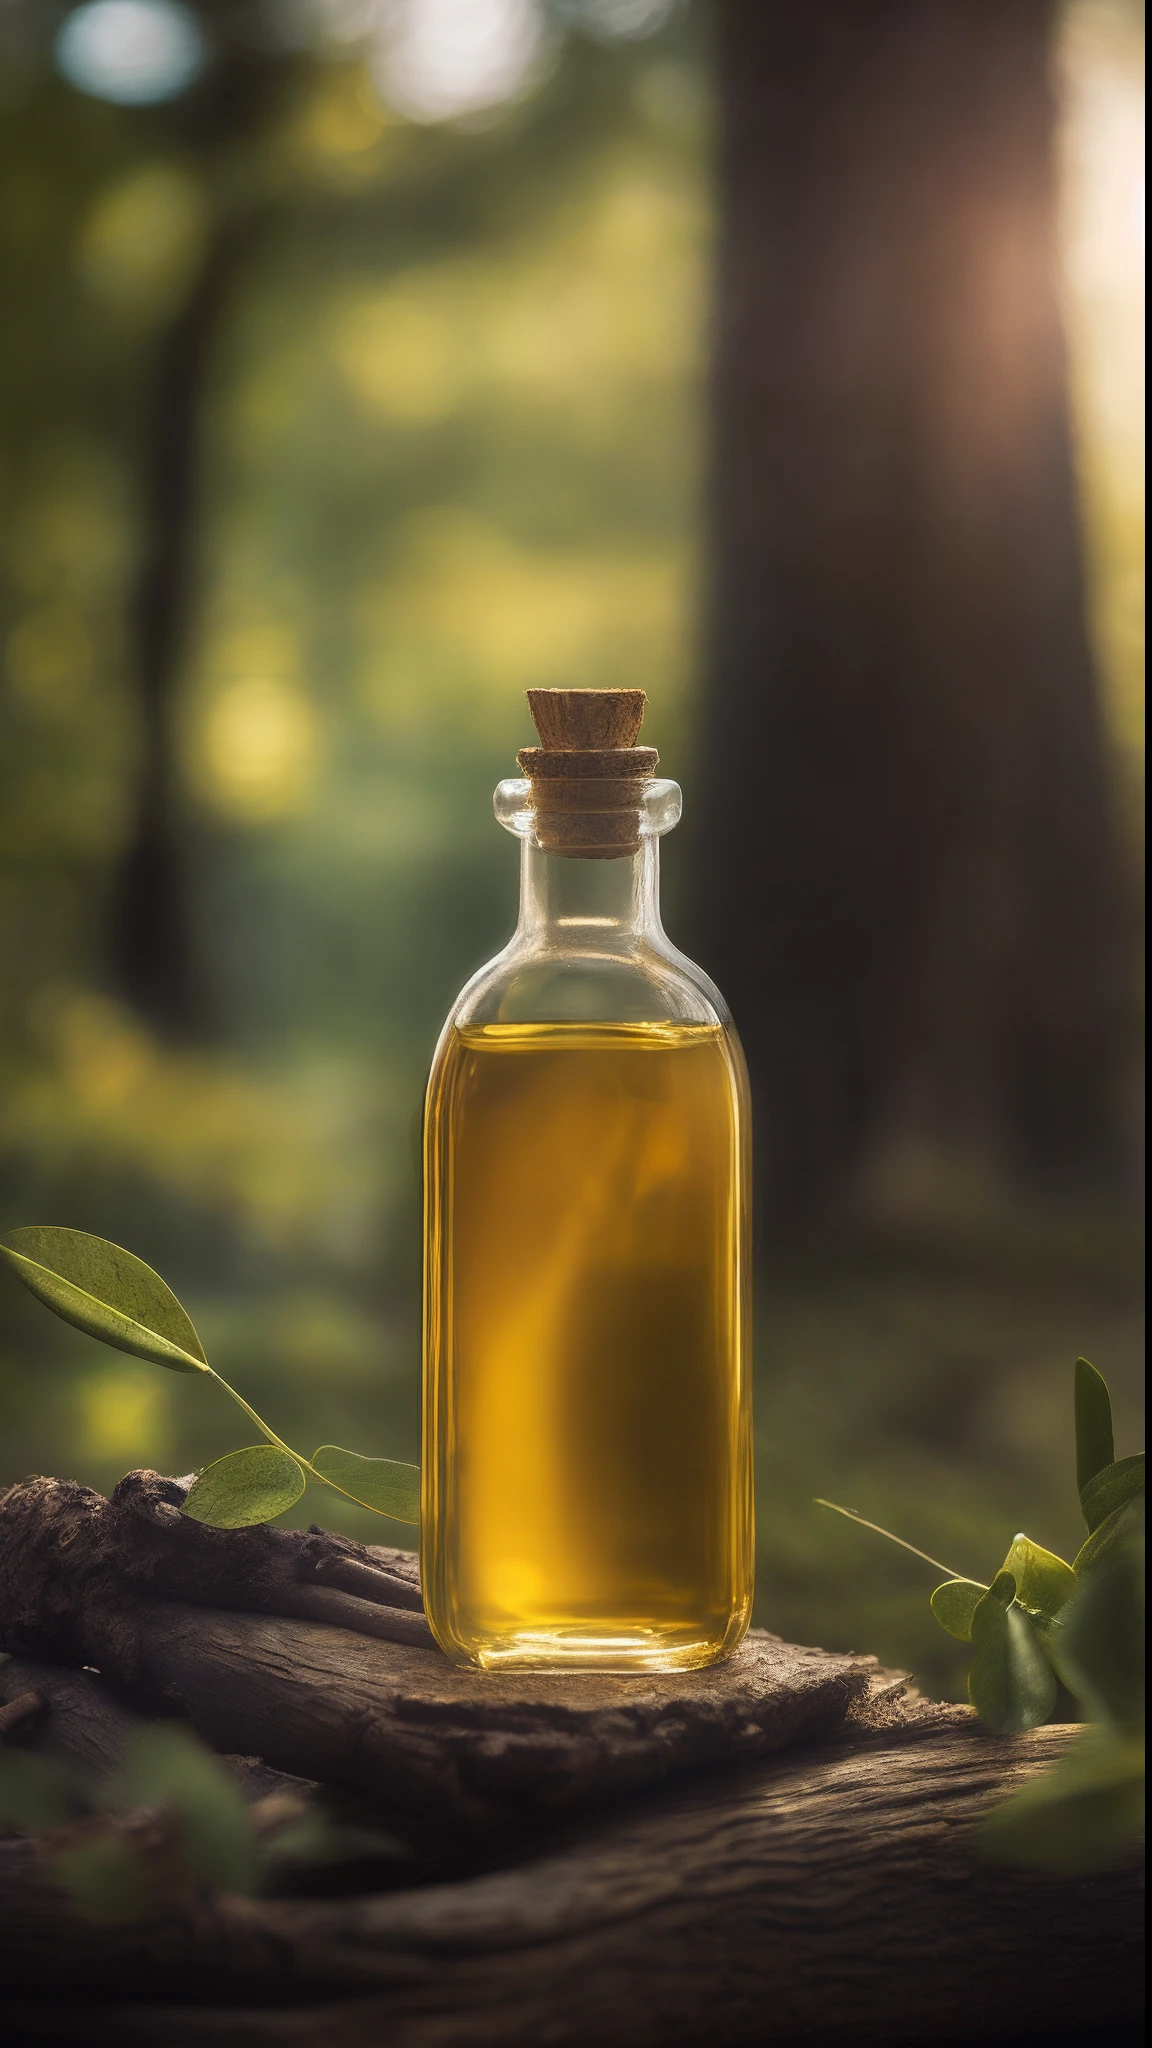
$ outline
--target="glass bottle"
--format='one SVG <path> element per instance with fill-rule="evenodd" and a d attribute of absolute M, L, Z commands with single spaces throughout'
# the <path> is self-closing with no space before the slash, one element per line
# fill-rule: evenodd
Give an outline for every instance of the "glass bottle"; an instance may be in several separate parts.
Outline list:
<path fill-rule="evenodd" d="M 429 1080 L 425 1126 L 425 1317 L 422 1566 L 425 1605 L 436 1640 L 454 1661 L 490 1668 L 661 1670 L 703 1667 L 733 1650 L 749 1624 L 753 1578 L 750 1381 L 749 1112 L 744 1060 L 724 1000 L 705 974 L 669 943 L 659 919 L 659 839 L 680 819 L 680 788 L 651 774 L 656 752 L 634 746 L 643 692 L 529 692 L 544 746 L 519 755 L 529 774 L 496 788 L 496 818 L 521 841 L 521 915 L 511 942 L 464 987 L 445 1024 Z"/>

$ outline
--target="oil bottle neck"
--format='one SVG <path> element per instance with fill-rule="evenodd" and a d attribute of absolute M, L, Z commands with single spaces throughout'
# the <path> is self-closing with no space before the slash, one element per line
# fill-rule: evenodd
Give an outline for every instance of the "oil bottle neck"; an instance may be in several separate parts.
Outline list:
<path fill-rule="evenodd" d="M 640 940 L 662 938 L 659 896 L 659 845 L 656 837 L 644 838 L 636 855 L 606 860 L 567 857 L 545 851 L 532 839 L 523 839 L 518 937 L 551 947 L 579 951 L 632 946 Z"/>

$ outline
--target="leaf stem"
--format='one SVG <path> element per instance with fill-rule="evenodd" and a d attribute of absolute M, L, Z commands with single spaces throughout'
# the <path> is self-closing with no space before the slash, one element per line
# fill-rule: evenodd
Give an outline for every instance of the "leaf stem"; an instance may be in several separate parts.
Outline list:
<path fill-rule="evenodd" d="M 934 1568 L 942 1572 L 949 1578 L 962 1578 L 966 1575 L 957 1572 L 898 1536 L 851 1510 L 820 1497 L 814 1497 L 814 1503 L 841 1515 L 895 1543 Z"/>
<path fill-rule="evenodd" d="M 311 1478 L 324 1485 L 344 1498 L 355 1501 L 356 1497 L 350 1494 L 336 1482 L 317 1470 L 308 1458 L 297 1452 L 276 1434 L 263 1420 L 245 1399 L 210 1365 L 204 1368 L 248 1416 L 268 1442 L 294 1459 Z M 384 1510 L 372 1508 L 369 1511 L 385 1514 Z M 370 1504 L 356 1501 L 356 1505 L 366 1506 Z"/>
<path fill-rule="evenodd" d="M 249 1417 L 269 1443 L 284 1451 L 309 1471 L 313 1469 L 308 1460 L 296 1452 L 277 1435 L 263 1420 L 250 1405 L 214 1368 L 208 1367 L 208 1371 L 223 1389 Z"/>

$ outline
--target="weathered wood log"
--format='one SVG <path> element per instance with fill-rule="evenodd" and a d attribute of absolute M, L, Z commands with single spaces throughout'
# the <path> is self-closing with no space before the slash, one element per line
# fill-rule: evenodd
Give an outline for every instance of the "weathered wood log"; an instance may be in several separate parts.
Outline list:
<path fill-rule="evenodd" d="M 0 1655 L 0 1701 L 6 1704 L 24 1692 L 33 1691 L 44 1701 L 45 1713 L 33 1731 L 15 1730 L 11 1740 L 73 1766 L 78 1773 L 92 1777 L 104 1775 L 118 1763 L 130 1738 L 148 1724 L 94 1677 L 82 1671 L 43 1663 L 16 1656 Z"/>
<path fill-rule="evenodd" d="M 118 1765 L 130 1740 L 150 1723 L 144 1716 L 134 1711 L 96 1674 L 0 1653 L 0 1736 L 22 1749 L 30 1750 L 70 1766 L 80 1781 L 98 1782 Z M 222 1759 L 252 1801 L 278 1792 L 304 1798 L 318 1790 L 314 1781 L 274 1770 L 259 1757 L 223 1753 Z M 42 1711 L 33 1719 L 10 1729 L 4 1723 L 4 1713 L 11 1702 L 30 1693 L 39 1699 Z"/>
<path fill-rule="evenodd" d="M 376 1797 L 397 1814 L 439 1820 L 460 1830 L 490 1827 L 497 1819 L 528 1821 L 633 1792 L 680 1772 L 768 1753 L 805 1737 L 827 1736 L 870 1707 L 876 1665 L 788 1645 L 757 1633 L 717 1672 L 629 1678 L 526 1675 L 518 1679 L 459 1671 L 436 1653 L 379 1642 L 340 1629 L 268 1616 L 243 1616 L 160 1601 L 139 1601 L 110 1613 L 104 1605 L 88 1611 L 71 1643 L 79 1661 L 95 1666 L 133 1699 L 185 1717 L 216 1748 L 261 1755 L 276 1768 Z"/>
<path fill-rule="evenodd" d="M 1130 1870 L 1071 1883 L 985 1866 L 973 1853 L 972 1822 L 993 1800 L 1064 1752 L 1072 1731 L 1051 1728 L 1017 1739 L 991 1737 L 970 1724 L 879 1736 L 765 1761 L 657 1791 L 620 1814 L 572 1822 L 542 1853 L 513 1868 L 458 1883 L 342 1902 L 207 1899 L 196 1916 L 165 1911 L 131 1927 L 93 1928 L 61 1908 L 27 1844 L 0 1853 L 0 1950 L 12 1995 L 50 1985 L 57 2003 L 14 2006 L 31 2039 L 74 2036 L 95 2043 L 305 2043 L 314 2048 L 433 2048 L 726 2048 L 797 2041 L 854 2044 L 1048 2038 L 1136 2021 L 1142 1920 L 1137 1875 Z"/>
<path fill-rule="evenodd" d="M 180 1515 L 191 1482 L 140 1470 L 124 1476 L 109 1500 L 75 1483 L 35 1477 L 0 1495 L 0 1607 L 12 1645 L 35 1655 L 54 1646 L 81 1605 L 132 1589 L 202 1605 L 309 1618 L 391 1640 L 430 1646 L 432 1638 L 424 1618 L 417 1560 L 410 1552 L 360 1544 L 315 1528 L 306 1532 L 266 1527 L 229 1531 L 214 1529 Z"/>
<path fill-rule="evenodd" d="M 1032 2038 L 1132 2020 L 1140 1919 L 1135 1871 L 1073 1884 L 983 1866 L 971 1842 L 973 1819 L 1012 1784 L 1063 1752 L 1070 1730 L 1005 1741 L 982 1733 L 964 1710 L 926 1707 L 872 1660 L 797 1648 L 755 1631 L 736 1658 L 709 1672 L 616 1678 L 458 1672 L 431 1647 L 363 1632 L 361 1609 L 419 1622 L 415 1560 L 310 1532 L 206 1532 L 178 1516 L 181 1483 L 132 1474 L 110 1501 L 50 1481 L 32 1482 L 0 1500 L 0 1644 L 20 1653 L 0 1667 L 0 1702 L 35 1693 L 46 1713 L 14 1740 L 97 1767 L 115 1761 L 144 1707 L 185 1714 L 258 1797 L 286 1771 L 409 1818 L 418 1853 L 407 1890 L 345 1899 L 158 1899 L 144 1921 L 99 1928 L 76 1917 L 31 1840 L 0 1841 L 0 1958 L 17 2039 L 85 2038 L 86 2043 L 307 2042 L 311 2048 L 537 2048 L 739 2048 L 739 2044 Z M 347 1597 L 353 1626 L 303 1618 L 298 1596 L 314 1589 Z"/>
<path fill-rule="evenodd" d="M 374 1639 L 353 1628 L 297 1619 L 298 1561 L 400 1580 L 419 1598 L 414 1559 L 401 1564 L 333 1539 L 272 1530 L 221 1533 L 184 1521 L 155 1475 L 130 1475 L 108 1503 L 78 1487 L 40 1479 L 12 1489 L 0 1505 L 0 1647 L 95 1667 L 131 1699 L 160 1711 L 181 1713 L 218 1749 L 260 1755 L 275 1768 L 381 1800 L 393 1814 L 460 1832 L 532 1827 L 551 1816 L 635 1792 L 681 1772 L 739 1762 L 854 1725 L 904 1721 L 926 1711 L 873 1660 L 794 1646 L 755 1630 L 732 1660 L 703 1672 L 618 1676 L 478 1673 L 454 1668 L 433 1646 Z"/>

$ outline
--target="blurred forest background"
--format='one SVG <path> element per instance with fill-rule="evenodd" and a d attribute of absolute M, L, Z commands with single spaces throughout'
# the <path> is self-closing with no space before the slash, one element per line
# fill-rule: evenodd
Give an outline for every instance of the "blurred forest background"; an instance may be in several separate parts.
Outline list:
<path fill-rule="evenodd" d="M 649 738 L 686 789 L 686 825 L 666 849 L 666 921 L 731 995 L 762 1113 L 757 1384 L 759 1620 L 798 1639 L 871 1650 L 954 1692 L 964 1663 L 927 1615 L 930 1571 L 809 1504 L 830 1494 L 974 1576 L 989 1577 L 1016 1528 L 1072 1553 L 1071 1361 L 1083 1350 L 1113 1383 L 1123 1454 L 1140 1443 L 1134 919 L 1142 761 L 1142 8 L 1115 0 L 331 0 L 0 0 L 2 759 L 0 763 L 0 1223 L 62 1222 L 122 1241 L 162 1270 L 191 1310 L 214 1363 L 294 1440 L 418 1457 L 420 1236 L 416 1152 L 423 1075 L 455 990 L 510 930 L 517 874 L 489 794 L 529 735 L 527 685 L 644 685 Z M 233 1410 L 202 1386 L 94 1346 L 7 1285 L 0 1303 L 0 1482 L 36 1468 L 107 1487 L 134 1464 L 182 1472 L 246 1440 Z M 415 1537 L 311 1495 L 302 1510 L 372 1541 Z"/>

